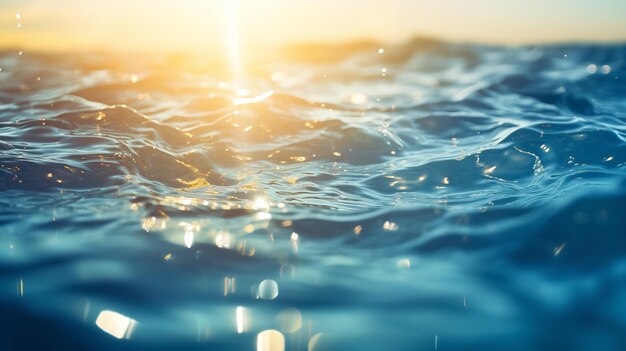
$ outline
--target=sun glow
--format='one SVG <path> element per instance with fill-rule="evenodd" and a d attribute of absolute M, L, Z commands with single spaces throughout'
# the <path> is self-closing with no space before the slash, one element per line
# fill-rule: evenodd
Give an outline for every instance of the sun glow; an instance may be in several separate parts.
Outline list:
<path fill-rule="evenodd" d="M 516 1 L 514 7 L 508 2 L 489 0 L 466 1 L 462 0 L 433 1 L 421 0 L 395 0 L 366 2 L 357 0 L 332 1 L 328 0 L 269 0 L 265 1 L 233 0 L 210 1 L 188 0 L 182 2 L 138 0 L 134 1 L 111 0 L 107 1 L 77 0 L 64 0 L 61 8 L 57 1 L 45 0 L 1 1 L 0 6 L 0 47 L 42 51 L 94 50 L 122 52 L 132 51 L 209 53 L 214 55 L 228 49 L 220 44 L 227 36 L 232 56 L 238 56 L 240 48 L 259 54 L 265 54 L 284 44 L 310 42 L 341 42 L 369 39 L 385 42 L 401 42 L 418 35 L 457 41 L 473 41 L 495 43 L 512 43 L 558 41 L 626 40 L 626 24 L 622 19 L 626 2 L 617 0 L 600 0 L 596 3 L 579 0 L 546 2 L 539 0 Z"/>

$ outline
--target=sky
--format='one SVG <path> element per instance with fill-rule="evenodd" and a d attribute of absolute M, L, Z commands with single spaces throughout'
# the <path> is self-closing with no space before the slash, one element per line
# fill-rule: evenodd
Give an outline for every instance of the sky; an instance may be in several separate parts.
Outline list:
<path fill-rule="evenodd" d="M 370 39 L 393 43 L 400 42 L 414 36 L 426 36 L 445 40 L 508 44 L 559 42 L 626 41 L 626 0 L 346 0 L 1 0 L 0 5 L 0 48 L 46 51 L 108 50 L 127 51 L 201 51 L 233 46 L 232 41 L 249 50 L 258 50 L 288 43 L 317 42 L 337 42 L 362 39 Z"/>

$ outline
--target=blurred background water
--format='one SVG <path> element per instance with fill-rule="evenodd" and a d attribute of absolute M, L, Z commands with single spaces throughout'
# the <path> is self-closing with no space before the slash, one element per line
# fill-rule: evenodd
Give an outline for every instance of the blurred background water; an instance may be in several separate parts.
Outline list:
<path fill-rule="evenodd" d="M 370 43 L 287 50 L 284 61 L 272 64 L 235 86 L 209 71 L 182 69 L 167 58 L 153 57 L 150 64 L 119 55 L 62 55 L 4 52 L 0 58 L 0 349 L 257 350 L 626 350 L 626 120 L 625 45 L 555 45 L 512 47 L 457 44 L 418 39 L 394 47 Z"/>

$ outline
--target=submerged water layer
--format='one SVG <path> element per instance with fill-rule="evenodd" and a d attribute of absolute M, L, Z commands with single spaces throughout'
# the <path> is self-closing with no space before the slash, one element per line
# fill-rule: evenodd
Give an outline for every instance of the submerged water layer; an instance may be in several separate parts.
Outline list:
<path fill-rule="evenodd" d="M 626 349 L 626 217 L 626 92 L 625 46 L 550 46 L 511 48 L 426 42 L 383 48 L 356 45 L 353 49 L 308 59 L 294 55 L 235 86 L 219 81 L 213 74 L 158 68 L 112 56 L 57 56 L 5 53 L 0 56 L 0 344 L 2 349 L 40 349 L 43 344 L 67 349 L 338 350 L 505 350 L 588 349 L 619 350 Z"/>

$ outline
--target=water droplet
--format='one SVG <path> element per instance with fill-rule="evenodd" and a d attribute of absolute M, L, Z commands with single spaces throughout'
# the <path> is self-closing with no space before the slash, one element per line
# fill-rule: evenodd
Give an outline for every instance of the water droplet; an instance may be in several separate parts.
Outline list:
<path fill-rule="evenodd" d="M 298 251 L 298 246 L 299 236 L 297 233 L 293 232 L 292 233 L 290 239 L 291 244 L 294 251 L 295 252 L 297 253 Z"/>
<path fill-rule="evenodd" d="M 566 245 L 566 243 L 564 242 L 553 250 L 553 252 L 554 256 L 558 256 L 564 248 Z"/>
<path fill-rule="evenodd" d="M 231 246 L 231 237 L 229 233 L 227 232 L 219 231 L 215 238 L 215 245 L 220 248 L 230 248 Z"/>
<path fill-rule="evenodd" d="M 403 269 L 407 269 L 411 267 L 411 263 L 409 259 L 401 259 L 397 261 L 397 267 Z"/>
<path fill-rule="evenodd" d="M 184 236 L 184 242 L 186 247 L 189 248 L 193 245 L 194 235 L 193 231 L 185 231 Z"/>
<path fill-rule="evenodd" d="M 275 280 L 267 279 L 265 280 L 264 280 L 260 283 L 259 288 L 258 295 L 260 299 L 268 300 L 272 300 L 276 298 L 279 294 L 278 285 Z"/>
<path fill-rule="evenodd" d="M 295 276 L 295 268 L 292 264 L 286 263 L 282 265 L 281 266 L 279 270 L 280 276 L 283 278 L 294 278 Z"/>
<path fill-rule="evenodd" d="M 495 166 L 490 166 L 492 167 L 485 168 L 483 172 L 483 174 L 488 175 L 494 172 L 497 167 Z"/>
<path fill-rule="evenodd" d="M 283 334 L 276 330 L 265 330 L 257 335 L 257 351 L 285 351 L 285 340 Z"/>
<path fill-rule="evenodd" d="M 278 314 L 276 318 L 278 323 L 281 327 L 281 330 L 285 333 L 293 333 L 298 331 L 302 326 L 302 315 L 300 311 L 296 309 L 290 308 L 282 311 Z"/>
<path fill-rule="evenodd" d="M 322 333 L 317 333 L 310 338 L 308 345 L 308 351 L 318 351 L 319 348 L 317 347 L 320 342 L 321 336 L 322 338 Z"/>
<path fill-rule="evenodd" d="M 238 306 L 235 311 L 236 315 L 236 325 L 237 333 L 241 334 L 242 333 L 246 331 L 248 326 L 248 318 L 247 311 L 244 307 L 240 306 Z"/>
<path fill-rule="evenodd" d="M 395 231 L 399 229 L 399 227 L 396 223 L 388 221 L 385 221 L 383 225 L 383 229 L 386 231 Z"/>
<path fill-rule="evenodd" d="M 118 339 L 123 339 L 121 338 L 129 339 L 137 323 L 135 320 L 114 311 L 105 310 L 100 312 L 96 320 L 96 324 L 99 328 Z"/>
<path fill-rule="evenodd" d="M 589 64 L 586 69 L 586 71 L 590 74 L 595 74 L 597 71 L 597 66 L 594 64 Z"/>

